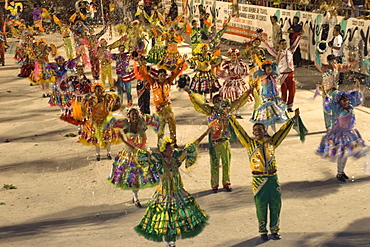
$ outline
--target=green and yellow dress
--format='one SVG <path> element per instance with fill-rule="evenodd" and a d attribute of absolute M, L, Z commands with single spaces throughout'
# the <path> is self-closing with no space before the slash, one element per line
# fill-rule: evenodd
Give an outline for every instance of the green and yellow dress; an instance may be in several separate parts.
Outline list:
<path fill-rule="evenodd" d="M 179 168 L 183 161 L 187 162 L 185 163 L 186 169 L 195 163 L 197 155 L 197 147 L 195 143 L 189 143 L 182 149 L 175 149 L 172 157 L 168 158 L 164 157 L 162 153 L 158 152 L 149 153 L 141 149 L 136 150 L 138 162 L 144 166 L 149 165 L 160 174 L 161 181 L 148 203 L 146 211 L 139 225 L 135 227 L 135 231 L 147 239 L 157 242 L 166 241 L 174 241 L 181 238 L 189 238 L 194 237 L 200 233 L 207 224 L 208 216 L 199 206 L 195 200 L 184 188 L 182 180 L 179 172 Z"/>

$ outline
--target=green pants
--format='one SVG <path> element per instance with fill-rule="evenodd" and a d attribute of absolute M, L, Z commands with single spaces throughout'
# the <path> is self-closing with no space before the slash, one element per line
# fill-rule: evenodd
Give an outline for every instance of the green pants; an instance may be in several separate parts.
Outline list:
<path fill-rule="evenodd" d="M 219 166 L 220 160 L 221 158 L 222 166 L 222 183 L 224 187 L 226 187 L 230 186 L 230 166 L 231 154 L 230 147 L 230 143 L 229 140 L 218 143 L 214 148 L 215 153 L 211 154 L 210 160 L 211 168 L 211 184 L 212 188 L 218 188 L 219 184 Z"/>
<path fill-rule="evenodd" d="M 281 207 L 282 204 L 281 199 L 281 195 L 280 186 L 278 180 L 277 175 L 273 176 L 269 176 L 263 177 L 261 176 L 253 177 L 253 181 L 254 185 L 258 183 L 261 188 L 258 188 L 258 192 L 255 194 L 254 199 L 256 207 L 257 216 L 259 223 L 259 233 L 264 234 L 268 232 L 266 228 L 267 223 L 268 209 L 270 212 L 270 229 L 271 233 L 279 232 L 279 223 Z"/>

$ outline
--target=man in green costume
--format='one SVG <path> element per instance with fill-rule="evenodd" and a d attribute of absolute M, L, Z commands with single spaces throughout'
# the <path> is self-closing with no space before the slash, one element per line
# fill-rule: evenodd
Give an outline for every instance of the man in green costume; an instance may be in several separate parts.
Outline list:
<path fill-rule="evenodd" d="M 236 120 L 231 119 L 231 124 L 237 135 L 240 141 L 248 151 L 249 158 L 253 176 L 252 187 L 259 225 L 259 231 L 262 240 L 267 241 L 268 239 L 268 232 L 266 227 L 267 223 L 268 209 L 270 210 L 270 230 L 274 239 L 280 239 L 281 237 L 279 233 L 279 222 L 281 207 L 281 193 L 277 175 L 277 169 L 275 157 L 275 148 L 277 148 L 285 138 L 293 126 L 295 121 L 299 116 L 299 109 L 295 109 L 295 116 L 285 123 L 272 137 L 268 135 L 264 125 L 260 123 L 253 124 L 253 135 L 256 137 L 251 139 L 245 131 Z"/>

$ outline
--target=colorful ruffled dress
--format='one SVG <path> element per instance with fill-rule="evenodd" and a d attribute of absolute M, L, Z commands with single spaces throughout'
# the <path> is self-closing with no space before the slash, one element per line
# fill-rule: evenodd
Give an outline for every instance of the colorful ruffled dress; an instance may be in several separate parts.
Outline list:
<path fill-rule="evenodd" d="M 248 75 L 249 73 L 247 65 L 241 60 L 237 60 L 235 63 L 232 61 L 227 61 L 222 64 L 221 69 L 217 74 L 220 77 L 225 79 L 225 80 L 219 92 L 222 98 L 224 99 L 228 98 L 230 101 L 234 101 L 245 92 L 248 91 L 248 88 L 242 77 Z"/>
<path fill-rule="evenodd" d="M 115 158 L 111 172 L 111 176 L 107 180 L 115 186 L 127 190 L 136 190 L 156 186 L 159 182 L 159 176 L 157 172 L 152 171 L 151 167 L 138 165 L 135 158 L 134 151 L 125 145 L 118 153 Z M 139 121 L 139 131 L 136 133 L 129 132 L 125 133 L 126 139 L 129 143 L 135 147 L 146 151 L 146 145 L 147 137 L 145 131 L 147 130 L 147 126 L 152 126 L 156 132 L 159 128 L 159 119 L 157 115 L 152 115 L 152 116 L 145 114 Z M 130 123 L 128 119 L 121 120 L 117 120 L 114 127 L 119 127 L 125 130 L 130 130 Z"/>
<path fill-rule="evenodd" d="M 317 153 L 323 157 L 328 158 L 332 161 L 338 160 L 336 159 L 350 156 L 359 157 L 363 155 L 365 151 L 369 151 L 365 148 L 366 146 L 358 130 L 354 128 L 355 120 L 354 107 L 361 105 L 363 98 L 362 93 L 358 91 L 354 91 L 349 93 L 341 91 L 336 94 L 338 95 L 331 97 L 326 97 L 324 105 L 324 109 L 332 112 L 336 119 L 334 126 L 332 127 L 322 139 L 318 148 L 317 149 Z M 342 106 L 339 105 L 338 101 L 341 94 L 345 94 L 348 96 L 349 106 L 348 111 L 344 110 Z"/>
<path fill-rule="evenodd" d="M 190 89 L 195 92 L 201 94 L 205 93 L 206 94 L 212 92 L 217 92 L 221 86 L 215 75 L 213 73 L 211 69 L 211 65 L 216 65 L 218 62 L 218 57 L 214 56 L 210 53 L 203 55 L 198 53 L 198 54 L 192 57 L 188 60 L 191 66 L 189 66 L 195 70 L 195 74 L 193 77 L 190 85 Z"/>
<path fill-rule="evenodd" d="M 54 82 L 51 95 L 49 102 L 48 102 L 50 106 L 59 106 L 63 107 L 67 106 L 71 99 L 71 86 L 67 79 L 67 73 L 68 69 L 73 69 L 79 59 L 70 59 L 64 62 L 62 66 L 61 66 L 56 63 L 48 63 L 45 69 L 46 73 L 45 77 L 47 81 Z"/>
<path fill-rule="evenodd" d="M 259 87 L 259 92 L 256 92 L 256 88 L 254 91 L 255 107 L 250 120 L 253 123 L 261 123 L 267 126 L 272 125 L 284 123 L 290 119 L 289 114 L 287 110 L 287 106 L 285 102 L 280 98 L 277 90 L 276 83 L 275 74 L 272 74 L 268 77 L 263 70 L 255 71 L 255 76 L 259 77 L 259 81 L 260 83 Z"/>
<path fill-rule="evenodd" d="M 164 157 L 161 152 L 153 152 L 152 154 L 140 149 L 136 150 L 138 160 L 140 165 L 153 167 L 153 171 L 157 171 L 160 175 L 161 183 L 157 186 L 155 191 L 148 203 L 146 211 L 139 225 L 135 227 L 135 231 L 147 239 L 157 242 L 167 241 L 167 242 L 182 238 L 189 238 L 194 237 L 200 233 L 207 224 L 208 216 L 199 206 L 195 199 L 184 188 L 182 180 L 179 172 L 179 168 L 183 161 L 186 161 L 186 168 L 194 164 L 197 156 L 197 148 L 195 143 L 189 143 L 182 149 L 175 149 L 172 157 L 168 158 Z"/>
<path fill-rule="evenodd" d="M 165 46 L 164 39 L 163 41 L 162 36 L 159 36 L 156 32 L 153 34 L 153 38 L 155 41 L 154 45 L 152 47 L 148 53 L 147 58 L 147 62 L 150 63 L 157 64 L 163 57 L 166 53 L 167 52 Z"/>
<path fill-rule="evenodd" d="M 120 129 L 113 126 L 114 122 L 114 119 L 112 115 L 110 115 L 110 111 L 115 107 L 116 101 L 110 94 L 105 94 L 103 102 L 99 102 L 94 95 L 84 101 L 83 105 L 88 115 L 88 119 L 85 123 L 81 136 L 79 138 L 79 142 L 85 145 L 90 146 L 95 146 L 107 149 L 107 143 L 114 144 L 118 144 L 122 142 L 119 136 Z"/>
<path fill-rule="evenodd" d="M 91 82 L 84 74 L 82 77 L 76 76 L 72 76 L 68 77 L 67 82 L 71 87 L 71 99 L 68 104 L 69 105 L 65 108 L 65 112 L 60 117 L 60 119 L 76 126 L 85 124 L 86 119 L 86 115 L 83 111 L 82 106 L 83 99 L 89 97 L 91 94 Z"/>
<path fill-rule="evenodd" d="M 176 69 L 177 65 L 181 62 L 182 62 L 182 58 L 178 50 L 178 44 L 182 43 L 184 39 L 179 35 L 176 34 L 172 37 L 168 37 L 168 34 L 163 34 L 165 35 L 161 37 L 166 41 L 167 49 L 167 51 L 157 65 L 159 69 L 166 69 L 164 70 L 172 71 Z"/>

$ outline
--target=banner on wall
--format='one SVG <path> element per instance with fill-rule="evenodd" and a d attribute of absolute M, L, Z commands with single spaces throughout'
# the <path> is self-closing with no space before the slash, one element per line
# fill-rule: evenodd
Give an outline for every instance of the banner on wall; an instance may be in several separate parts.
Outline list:
<path fill-rule="evenodd" d="M 243 43 L 256 37 L 256 29 L 261 27 L 264 31 L 266 39 L 271 43 L 272 25 L 270 21 L 270 16 L 277 16 L 283 31 L 283 38 L 289 40 L 287 31 L 291 24 L 294 16 L 298 16 L 305 30 L 300 45 L 302 58 L 313 61 L 316 59 L 315 54 L 317 47 L 320 42 L 330 42 L 333 38 L 333 29 L 336 24 L 341 25 L 344 46 L 343 47 L 344 57 L 343 61 L 354 64 L 354 71 L 365 74 L 370 74 L 370 58 L 369 54 L 370 38 L 370 20 L 361 20 L 353 18 L 345 19 L 340 16 L 330 16 L 330 14 L 321 14 L 309 12 L 291 10 L 272 8 L 238 3 L 238 7 L 239 11 L 237 17 L 232 18 L 230 25 L 223 38 Z M 217 13 L 215 22 L 218 29 L 221 29 L 223 21 L 231 15 L 235 14 L 235 9 L 233 3 L 217 1 L 199 0 L 193 0 L 194 10 L 202 3 L 210 14 L 212 9 Z M 329 47 L 326 52 L 321 55 L 321 60 L 326 64 L 326 57 L 331 52 Z M 194 18 L 198 18 L 200 14 L 195 11 Z"/>

